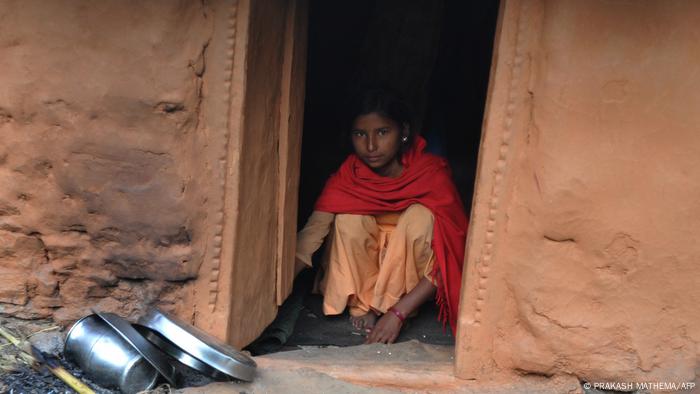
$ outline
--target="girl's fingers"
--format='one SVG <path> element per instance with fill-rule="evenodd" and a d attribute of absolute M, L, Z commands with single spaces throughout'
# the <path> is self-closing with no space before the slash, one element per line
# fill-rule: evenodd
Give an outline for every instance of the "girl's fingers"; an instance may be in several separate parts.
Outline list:
<path fill-rule="evenodd" d="M 375 342 L 376 332 L 374 329 L 373 331 L 369 333 L 365 342 L 367 344 L 373 343 Z"/>
<path fill-rule="evenodd" d="M 392 343 L 392 339 L 391 341 L 392 336 L 391 333 L 387 333 L 384 337 L 384 342 L 382 343 L 388 344 Z"/>
<path fill-rule="evenodd" d="M 387 337 L 385 333 L 375 330 L 371 332 L 366 341 L 366 343 L 386 343 Z"/>

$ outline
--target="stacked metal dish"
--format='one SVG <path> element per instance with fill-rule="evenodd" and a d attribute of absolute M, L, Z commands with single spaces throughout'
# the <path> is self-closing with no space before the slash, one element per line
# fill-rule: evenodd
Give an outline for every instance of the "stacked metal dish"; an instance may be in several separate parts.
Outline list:
<path fill-rule="evenodd" d="M 65 354 L 67 358 L 75 362 L 95 382 L 105 387 L 118 389 L 124 393 L 135 393 L 153 388 L 157 382 L 159 375 L 164 377 L 167 382 L 174 386 L 178 385 L 175 369 L 164 354 L 135 330 L 127 321 L 114 314 L 100 312 L 83 318 L 76 322 L 67 334 L 65 346 Z"/>
<path fill-rule="evenodd" d="M 125 393 L 135 393 L 153 388 L 161 375 L 172 387 L 177 387 L 179 378 L 175 365 L 181 363 L 196 370 L 209 377 L 218 380 L 240 379 L 248 381 L 252 380 L 255 374 L 256 364 L 252 359 L 191 325 L 164 313 L 156 308 L 152 308 L 138 320 L 139 324 L 134 325 L 114 314 L 97 312 L 76 322 L 67 334 L 65 348 L 66 357 L 74 362 L 95 382 L 105 387 L 115 388 Z"/>
<path fill-rule="evenodd" d="M 209 335 L 203 331 L 155 308 L 151 308 L 137 321 L 144 328 L 140 328 L 141 332 L 158 347 L 179 361 L 215 379 L 222 379 L 233 378 L 246 381 L 252 381 L 255 374 L 256 364 L 252 359 L 230 346 Z M 152 330 L 150 334 L 146 329 Z"/>

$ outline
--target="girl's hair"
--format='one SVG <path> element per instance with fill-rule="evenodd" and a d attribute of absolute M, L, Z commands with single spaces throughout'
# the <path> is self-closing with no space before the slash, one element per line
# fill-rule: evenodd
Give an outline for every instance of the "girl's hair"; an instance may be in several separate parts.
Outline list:
<path fill-rule="evenodd" d="M 356 97 L 351 104 L 346 128 L 346 133 L 345 140 L 349 142 L 352 123 L 359 116 L 375 113 L 392 120 L 397 123 L 402 134 L 404 127 L 409 129 L 408 140 L 402 144 L 402 151 L 407 149 L 412 146 L 415 135 L 412 125 L 411 112 L 408 106 L 394 93 L 390 91 L 382 89 L 373 89 L 365 91 Z"/>

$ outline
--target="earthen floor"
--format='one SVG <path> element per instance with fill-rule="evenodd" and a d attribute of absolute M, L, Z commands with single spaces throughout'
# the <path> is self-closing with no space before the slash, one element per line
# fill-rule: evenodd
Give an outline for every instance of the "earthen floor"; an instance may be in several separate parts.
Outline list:
<path fill-rule="evenodd" d="M 349 322 L 349 316 L 347 312 L 338 316 L 325 316 L 322 312 L 322 297 L 315 295 L 308 295 L 304 303 L 304 308 L 301 312 L 292 335 L 287 342 L 287 346 L 353 346 L 362 344 L 366 338 L 361 330 L 355 330 Z M 454 339 L 448 327 L 445 330 L 437 318 L 438 310 L 433 302 L 428 302 L 420 310 L 417 316 L 410 318 L 397 339 L 397 343 L 414 340 L 429 344 L 450 346 L 454 346 Z"/>
<path fill-rule="evenodd" d="M 391 345 L 376 344 L 341 347 L 332 345 L 316 346 L 299 346 L 299 350 L 280 352 L 254 358 L 258 365 L 256 380 L 249 383 L 236 382 L 212 383 L 199 387 L 176 389 L 162 387 L 150 393 L 214 394 L 243 393 L 249 394 L 266 393 L 332 393 L 336 394 L 363 393 L 574 393 L 599 394 L 603 392 L 582 390 L 580 382 L 573 376 L 561 376 L 552 378 L 512 375 L 493 381 L 460 380 L 453 376 L 454 346 L 422 343 L 414 339 Z M 32 336 L 32 342 L 44 351 L 55 354 L 61 353 L 65 332 L 53 330 Z M 25 335 L 53 326 L 51 322 L 24 321 L 17 319 L 0 319 L 3 326 Z M 45 387 L 51 375 L 41 378 L 47 382 L 31 386 L 27 392 Z M 61 387 L 61 382 L 55 381 L 50 386 Z"/>
<path fill-rule="evenodd" d="M 276 353 L 255 358 L 258 365 L 258 375 L 253 383 L 215 383 L 197 388 L 189 388 L 175 391 L 182 394 L 275 393 L 330 393 L 339 394 L 362 393 L 577 393 L 583 393 L 579 381 L 574 377 L 547 378 L 536 376 L 513 376 L 501 381 L 473 381 L 456 379 L 453 375 L 453 346 L 429 345 L 412 340 L 407 342 L 390 345 L 377 344 L 346 347 L 305 347 L 300 350 Z"/>

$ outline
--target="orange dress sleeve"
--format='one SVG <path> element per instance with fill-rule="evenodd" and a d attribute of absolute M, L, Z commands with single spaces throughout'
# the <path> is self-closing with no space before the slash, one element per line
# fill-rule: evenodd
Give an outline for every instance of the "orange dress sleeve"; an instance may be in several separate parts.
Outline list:
<path fill-rule="evenodd" d="M 302 230 L 297 233 L 296 258 L 308 266 L 312 267 L 312 255 L 319 249 L 330 230 L 331 225 L 335 219 L 335 214 L 321 211 L 314 211 L 310 216 Z"/>

